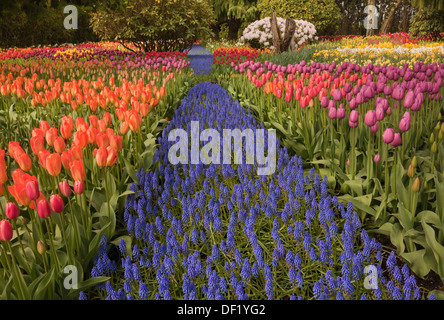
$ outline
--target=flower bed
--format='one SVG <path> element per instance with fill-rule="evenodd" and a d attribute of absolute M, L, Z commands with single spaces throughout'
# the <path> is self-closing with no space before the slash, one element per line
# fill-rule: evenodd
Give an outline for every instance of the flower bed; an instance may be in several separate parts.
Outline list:
<path fill-rule="evenodd" d="M 143 168 L 138 172 L 138 181 L 129 188 L 135 193 L 127 197 L 124 217 L 129 237 L 120 239 L 120 260 L 112 261 L 108 254 L 109 245 L 104 236 L 92 273 L 92 277 L 113 275 L 119 281 L 110 281 L 99 287 L 98 296 L 105 299 L 343 299 L 418 299 L 422 296 L 415 279 L 405 264 L 400 270 L 393 252 L 387 260 L 383 259 L 380 244 L 362 229 L 360 220 L 351 202 L 345 207 L 327 192 L 327 180 L 317 175 L 313 168 L 307 176 L 303 170 L 301 158 L 289 155 L 286 149 L 278 145 L 277 171 L 272 176 L 256 176 L 257 164 L 221 165 L 171 165 L 168 161 L 169 148 L 173 144 L 167 138 L 170 130 L 183 128 L 190 134 L 190 121 L 199 121 L 202 128 L 264 128 L 217 84 L 201 83 L 191 89 L 160 138 L 154 159 L 159 165 L 154 171 L 145 172 Z M 365 267 L 371 265 L 377 270 L 377 290 L 365 289 Z M 87 295 L 83 292 L 79 298 L 86 299 Z"/>

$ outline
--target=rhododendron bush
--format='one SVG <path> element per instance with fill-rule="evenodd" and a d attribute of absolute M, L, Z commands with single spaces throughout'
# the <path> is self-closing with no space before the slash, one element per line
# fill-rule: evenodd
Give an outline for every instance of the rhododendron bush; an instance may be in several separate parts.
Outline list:
<path fill-rule="evenodd" d="M 269 48 L 274 50 L 271 28 L 270 18 L 265 18 L 253 22 L 244 29 L 240 42 L 245 43 L 257 48 Z M 296 29 L 291 45 L 295 48 L 297 48 L 314 41 L 318 39 L 316 35 L 316 28 L 312 23 L 302 20 L 295 20 L 296 25 Z M 285 29 L 285 19 L 277 17 L 277 24 L 283 38 Z"/>

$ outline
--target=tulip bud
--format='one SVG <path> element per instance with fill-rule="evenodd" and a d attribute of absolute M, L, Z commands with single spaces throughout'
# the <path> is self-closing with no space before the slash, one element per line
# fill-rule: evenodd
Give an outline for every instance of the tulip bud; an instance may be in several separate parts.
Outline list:
<path fill-rule="evenodd" d="M 31 180 L 32 181 L 28 181 L 26 185 L 26 194 L 29 200 L 30 198 L 31 202 L 32 200 L 36 200 L 39 197 L 40 193 L 38 183 L 37 181 Z"/>
<path fill-rule="evenodd" d="M 415 174 L 415 172 L 414 168 L 412 164 L 411 163 L 408 169 L 408 174 L 409 178 L 413 178 Z"/>
<path fill-rule="evenodd" d="M 8 218 L 12 220 L 16 219 L 17 218 L 19 214 L 19 210 L 17 204 L 12 202 L 10 202 L 5 205 L 5 213 Z"/>
<path fill-rule="evenodd" d="M 72 193 L 72 191 L 67 181 L 65 180 L 64 180 L 59 183 L 59 187 L 62 194 L 63 195 L 67 197 L 69 197 Z"/>
<path fill-rule="evenodd" d="M 60 195 L 56 194 L 55 195 L 51 195 L 50 200 L 50 204 L 52 211 L 54 211 L 56 213 L 61 213 L 63 210 L 65 205 L 64 204 L 63 200 Z"/>
<path fill-rule="evenodd" d="M 414 192 L 418 192 L 420 188 L 420 181 L 418 176 L 414 181 L 412 185 L 412 191 Z"/>
<path fill-rule="evenodd" d="M 439 130 L 438 135 L 438 141 L 442 141 L 443 139 L 443 131 L 441 130 Z"/>
<path fill-rule="evenodd" d="M 434 133 L 432 132 L 429 140 L 431 144 L 432 143 L 434 142 Z"/>
<path fill-rule="evenodd" d="M 46 248 L 44 244 L 39 240 L 37 244 L 37 250 L 41 255 L 45 254 L 46 250 Z"/>
<path fill-rule="evenodd" d="M 432 153 L 436 153 L 437 151 L 437 143 L 435 140 L 432 145 L 431 150 Z"/>
<path fill-rule="evenodd" d="M 411 163 L 414 169 L 415 168 L 417 167 L 417 159 L 415 155 L 412 159 L 412 163 Z"/>
<path fill-rule="evenodd" d="M 75 180 L 74 187 L 74 192 L 77 194 L 82 194 L 84 191 L 84 185 L 82 180 L 77 180 L 76 182 Z"/>
<path fill-rule="evenodd" d="M 341 192 L 345 194 L 347 194 L 349 191 L 349 186 L 345 183 L 344 182 L 341 186 Z"/>
<path fill-rule="evenodd" d="M 374 161 L 375 163 L 379 163 L 380 161 L 380 154 L 376 154 L 374 157 Z"/>
<path fill-rule="evenodd" d="M 37 212 L 39 216 L 41 219 L 45 219 L 49 217 L 51 214 L 51 209 L 49 204 L 47 200 L 45 199 L 43 199 L 39 201 L 37 205 Z"/>
<path fill-rule="evenodd" d="M 12 239 L 13 235 L 13 230 L 11 225 L 9 221 L 5 219 L 0 221 L 0 241 L 9 241 Z"/>

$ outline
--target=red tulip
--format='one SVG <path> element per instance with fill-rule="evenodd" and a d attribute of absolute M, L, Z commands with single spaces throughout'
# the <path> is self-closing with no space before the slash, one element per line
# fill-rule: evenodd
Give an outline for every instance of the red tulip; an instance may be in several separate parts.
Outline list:
<path fill-rule="evenodd" d="M 110 139 L 110 146 L 114 148 L 117 152 L 120 152 L 122 150 L 123 146 L 123 137 L 119 135 L 112 135 Z"/>
<path fill-rule="evenodd" d="M 41 219 L 45 219 L 49 217 L 51 214 L 51 209 L 49 204 L 47 200 L 45 199 L 41 200 L 37 203 L 37 212 L 39 216 Z"/>
<path fill-rule="evenodd" d="M 19 214 L 19 210 L 17 204 L 12 202 L 10 202 L 5 205 L 5 213 L 8 218 L 12 220 L 16 219 L 17 218 Z"/>
<path fill-rule="evenodd" d="M 12 239 L 13 235 L 13 230 L 11 225 L 9 221 L 5 219 L 0 221 L 0 241 L 9 241 Z"/>
<path fill-rule="evenodd" d="M 64 209 L 64 205 L 65 207 L 63 200 L 60 195 L 56 194 L 55 195 L 51 195 L 50 200 L 50 204 L 52 211 L 54 211 L 56 213 L 61 213 Z"/>
<path fill-rule="evenodd" d="M 69 197 L 72 193 L 72 192 L 71 188 L 66 180 L 64 180 L 59 183 L 59 187 L 62 194 L 63 195 L 67 197 Z"/>

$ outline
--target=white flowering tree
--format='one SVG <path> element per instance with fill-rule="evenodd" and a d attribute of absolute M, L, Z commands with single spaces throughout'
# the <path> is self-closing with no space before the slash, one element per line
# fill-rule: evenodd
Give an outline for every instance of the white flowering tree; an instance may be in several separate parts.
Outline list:
<path fill-rule="evenodd" d="M 248 44 L 254 47 L 264 47 L 273 50 L 277 49 L 273 44 L 273 39 L 271 23 L 271 19 L 268 17 L 263 19 L 254 21 L 244 29 L 242 37 L 240 38 L 240 42 Z M 312 23 L 302 20 L 294 20 L 296 25 L 295 31 L 290 43 L 290 48 L 293 50 L 301 46 L 305 43 L 317 40 L 316 32 L 316 28 Z M 286 20 L 277 16 L 276 21 L 282 39 L 285 35 Z"/>

